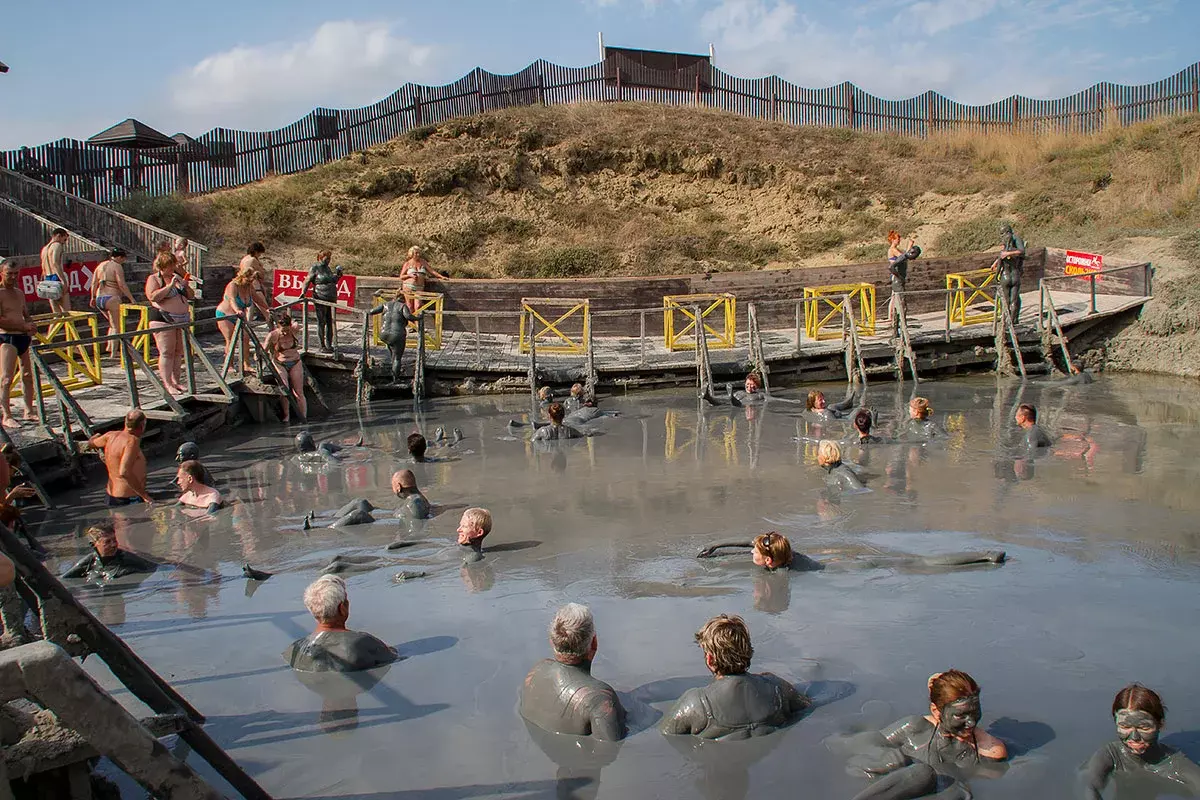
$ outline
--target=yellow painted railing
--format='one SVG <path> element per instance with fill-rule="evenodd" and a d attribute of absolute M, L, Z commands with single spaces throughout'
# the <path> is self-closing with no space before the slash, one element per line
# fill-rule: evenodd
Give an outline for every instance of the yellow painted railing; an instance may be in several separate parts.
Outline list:
<path fill-rule="evenodd" d="M 59 376 L 63 386 L 70 391 L 101 385 L 104 379 L 100 361 L 101 349 L 99 342 L 86 345 L 71 344 L 80 340 L 99 336 L 98 319 L 94 312 L 72 311 L 65 315 L 55 314 L 34 316 L 33 320 L 37 328 L 33 338 L 37 343 L 53 345 L 49 351 L 56 355 L 66 366 L 66 376 Z M 23 392 L 20 376 L 21 367 L 18 359 L 11 396 L 20 397 Z M 43 391 L 54 392 L 54 386 L 49 383 L 43 383 Z M 80 323 L 85 327 L 82 335 L 79 329 Z"/>
<path fill-rule="evenodd" d="M 702 324 L 709 349 L 728 349 L 734 347 L 736 332 L 736 299 L 733 294 L 732 293 L 663 296 L 665 346 L 669 351 L 692 349 L 696 348 L 696 324 Z M 676 313 L 682 317 L 677 325 Z"/>
<path fill-rule="evenodd" d="M 995 298 L 997 273 L 988 269 L 946 275 L 946 288 L 953 292 L 950 297 L 950 322 L 965 326 L 984 323 L 992 323 L 996 318 L 998 311 Z M 971 311 L 972 307 L 978 305 L 988 310 L 982 311 Z"/>
<path fill-rule="evenodd" d="M 549 353 L 587 353 L 590 331 L 590 302 L 586 299 L 556 298 L 523 298 L 519 337 L 520 353 L 529 352 L 531 342 L 536 342 L 537 351 Z M 581 322 L 581 331 L 574 333 L 575 319 Z M 570 321 L 572 331 L 564 331 Z"/>
<path fill-rule="evenodd" d="M 851 308 L 858 333 L 864 336 L 874 336 L 876 327 L 876 296 L 874 283 L 855 283 L 804 288 L 805 330 L 807 337 L 813 340 L 824 340 L 841 338 L 843 334 L 842 316 L 848 303 Z"/>
<path fill-rule="evenodd" d="M 131 331 L 145 332 L 130 339 L 130 345 L 135 349 L 140 350 L 143 358 L 152 368 L 158 365 L 158 354 L 152 355 L 153 338 L 149 323 L 149 316 L 152 306 L 144 304 L 121 304 L 118 308 L 118 332 L 123 333 Z M 195 318 L 195 306 L 189 306 L 189 315 L 193 322 Z M 126 356 L 122 349 L 120 357 L 122 365 Z"/>
<path fill-rule="evenodd" d="M 425 338 L 426 350 L 438 350 L 442 348 L 443 325 L 444 293 L 417 292 L 406 292 L 406 296 L 415 297 L 418 302 L 416 313 L 426 313 Z M 373 345 L 380 346 L 384 344 L 380 338 L 382 318 L 379 314 L 371 317 Z M 373 299 L 372 305 L 373 309 L 385 302 L 385 294 L 376 294 Z M 418 329 L 416 320 L 408 323 L 409 334 L 414 337 Z M 432 310 L 432 317 L 428 314 Z"/>

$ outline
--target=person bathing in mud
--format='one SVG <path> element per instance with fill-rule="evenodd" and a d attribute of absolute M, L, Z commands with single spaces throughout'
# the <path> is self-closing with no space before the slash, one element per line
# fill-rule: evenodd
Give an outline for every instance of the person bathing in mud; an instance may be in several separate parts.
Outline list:
<path fill-rule="evenodd" d="M 322 575 L 306 588 L 303 598 L 304 604 L 317 623 L 314 633 L 292 643 L 283 653 L 284 658 L 292 668 L 301 671 L 330 671 L 347 672 L 363 670 L 391 663 L 397 659 L 397 652 L 378 638 L 364 632 L 350 630 L 345 627 L 351 610 L 345 581 L 337 575 Z"/>
<path fill-rule="evenodd" d="M 847 464 L 843 463 L 841 446 L 837 442 L 830 440 L 821 440 L 817 448 L 817 464 L 826 471 L 826 482 L 829 487 L 841 491 L 861 491 L 867 489 L 859 477 Z"/>
<path fill-rule="evenodd" d="M 1020 404 L 1015 414 L 1015 422 L 1021 430 L 1019 443 L 1022 448 L 1030 452 L 1036 452 L 1052 446 L 1054 442 L 1037 423 L 1037 412 L 1036 407 L 1030 404 Z"/>
<path fill-rule="evenodd" d="M 575 412 L 579 408 L 583 407 L 585 398 L 584 387 L 581 383 L 576 383 L 571 386 L 569 396 L 562 402 L 568 414 Z"/>
<path fill-rule="evenodd" d="M 96 581 L 108 581 L 131 574 L 154 572 L 159 564 L 120 548 L 112 522 L 105 522 L 87 529 L 86 534 L 94 551 L 79 560 L 60 577 L 65 578 L 80 578 Z"/>
<path fill-rule="evenodd" d="M 852 421 L 854 432 L 850 442 L 854 444 L 863 445 L 884 443 L 885 439 L 871 433 L 874 421 L 874 416 L 868 408 L 861 408 L 855 414 Z"/>
<path fill-rule="evenodd" d="M 106 505 L 112 507 L 124 506 L 141 502 L 151 503 L 152 499 L 146 489 L 146 460 L 141 448 L 140 441 L 146 430 L 146 416 L 139 408 L 125 414 L 123 430 L 109 432 L 91 437 L 88 444 L 92 448 L 103 451 L 103 459 L 107 470 Z"/>
<path fill-rule="evenodd" d="M 537 429 L 533 436 L 533 441 L 551 441 L 567 439 L 583 438 L 585 435 L 576 429 L 564 424 L 565 410 L 564 406 L 558 402 L 552 402 L 548 407 L 547 412 L 550 419 L 550 424 Z"/>
<path fill-rule="evenodd" d="M 787 537 L 772 530 L 757 536 L 749 542 L 744 541 L 715 544 L 707 547 L 698 554 L 697 558 L 709 558 L 722 555 L 719 551 L 729 549 L 752 549 L 752 563 L 769 571 L 784 569 L 794 571 L 818 571 L 833 567 L 844 568 L 852 567 L 867 568 L 906 566 L 929 567 L 948 567 L 1003 563 L 1006 555 L 1003 551 L 971 552 L 961 552 L 932 556 L 886 555 L 873 558 L 820 562 L 804 554 L 794 552 Z"/>
<path fill-rule="evenodd" d="M 200 482 L 205 485 L 212 487 L 216 486 L 216 481 L 209 469 L 204 465 L 200 461 L 201 454 L 198 445 L 194 442 L 189 441 L 181 444 L 177 450 L 175 458 L 176 462 L 181 464 L 187 461 L 194 461 L 200 465 L 201 473 Z M 178 486 L 178 479 L 176 483 Z"/>
<path fill-rule="evenodd" d="M 823 392 L 814 389 L 809 391 L 806 400 L 806 413 L 824 420 L 841 419 L 857 406 L 857 396 L 851 386 L 845 399 L 835 405 L 829 405 Z"/>
<path fill-rule="evenodd" d="M 403 501 L 403 505 L 395 512 L 398 517 L 402 516 L 411 519 L 429 519 L 432 515 L 432 507 L 428 500 L 419 490 L 415 475 L 411 470 L 405 469 L 394 472 L 391 479 L 391 487 L 396 496 Z M 355 498 L 335 512 L 334 519 L 328 527 L 338 528 L 373 523 L 377 520 L 372 511 L 385 510 L 375 506 L 367 498 Z M 315 514 L 310 514 L 304 520 L 304 530 L 311 530 L 314 526 Z"/>
<path fill-rule="evenodd" d="M 906 800 L 932 795 L 939 791 L 939 776 L 951 783 L 938 797 L 968 798 L 972 795 L 957 779 L 965 772 L 980 772 L 980 765 L 1008 760 L 1008 751 L 1004 742 L 978 728 L 981 717 L 980 688 L 973 678 L 965 672 L 952 669 L 932 676 L 928 679 L 929 714 L 904 717 L 881 731 L 855 735 L 846 739 L 850 745 L 861 749 L 853 761 L 871 777 L 881 776 L 865 790 L 857 795 L 854 800 Z"/>
<path fill-rule="evenodd" d="M 709 740 L 738 740 L 767 735 L 794 722 L 812 702 L 788 682 L 770 673 L 752 674 L 748 672 L 754 651 L 748 630 L 741 617 L 722 614 L 709 620 L 694 636 L 704 653 L 706 666 L 715 678 L 708 686 L 686 690 L 665 717 L 659 729 L 667 735 L 692 735 Z"/>
<path fill-rule="evenodd" d="M 457 541 L 460 546 L 468 548 L 469 552 L 463 559 L 464 564 L 477 562 L 483 559 L 483 541 L 491 532 L 493 522 L 491 512 L 485 508 L 473 507 L 465 510 L 461 518 L 457 531 Z"/>
<path fill-rule="evenodd" d="M 1186 789 L 1190 796 L 1200 795 L 1200 768 L 1181 752 L 1160 742 L 1159 738 L 1165 721 L 1165 708 L 1158 694 L 1139 684 L 1132 684 L 1119 691 L 1110 707 L 1118 739 L 1104 745 L 1083 766 L 1081 775 L 1082 795 L 1086 800 L 1101 800 L 1104 788 L 1115 775 L 1142 776 L 1159 785 L 1156 794 L 1177 795 Z"/>
<path fill-rule="evenodd" d="M 714 406 L 719 405 L 744 406 L 765 402 L 768 398 L 763 389 L 763 382 L 761 376 L 756 372 L 749 372 L 745 379 L 743 389 L 735 391 L 732 384 L 726 384 L 726 396 L 718 399 L 712 395 L 711 391 L 707 390 L 704 396 L 705 401 Z"/>
<path fill-rule="evenodd" d="M 206 471 L 200 461 L 188 460 L 180 464 L 177 472 L 176 481 L 182 493 L 178 500 L 179 505 L 203 509 L 212 514 L 221 509 L 224 505 L 221 493 L 216 489 L 204 482 Z"/>
<path fill-rule="evenodd" d="M 593 737 L 600 740 L 615 741 L 622 739 L 626 732 L 625 711 L 616 693 L 610 685 L 592 676 L 591 665 L 599 646 L 592 614 L 587 607 L 576 603 L 569 603 L 558 610 L 548 630 L 554 656 L 535 665 L 525 678 L 520 695 L 520 715 L 534 725 L 551 733 Z"/>
<path fill-rule="evenodd" d="M 945 437 L 945 433 L 932 419 L 934 409 L 925 397 L 913 397 L 909 403 L 909 417 L 902 431 L 906 438 L 910 440 L 929 440 Z"/>

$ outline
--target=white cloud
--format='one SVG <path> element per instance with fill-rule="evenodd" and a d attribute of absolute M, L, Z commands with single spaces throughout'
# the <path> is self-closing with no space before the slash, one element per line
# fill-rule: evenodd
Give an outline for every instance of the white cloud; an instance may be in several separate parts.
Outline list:
<path fill-rule="evenodd" d="M 997 8 L 999 0 L 921 0 L 912 4 L 897 16 L 895 22 L 899 30 L 909 30 L 913 22 L 928 35 L 934 35 L 988 16 Z"/>
<path fill-rule="evenodd" d="M 389 94 L 406 82 L 426 75 L 436 48 L 395 35 L 389 23 L 349 21 L 324 22 L 306 40 L 240 46 L 209 56 L 170 79 L 170 103 L 185 119 L 199 124 L 232 127 L 276 127 L 288 123 L 315 106 L 344 107 L 369 103 Z"/>

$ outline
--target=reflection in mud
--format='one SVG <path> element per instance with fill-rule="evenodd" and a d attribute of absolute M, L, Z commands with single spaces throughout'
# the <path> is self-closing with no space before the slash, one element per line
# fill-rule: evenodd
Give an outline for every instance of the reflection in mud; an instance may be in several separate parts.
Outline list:
<path fill-rule="evenodd" d="M 529 420 L 527 399 L 439 402 L 417 415 L 407 403 L 351 412 L 311 427 L 317 440 L 366 444 L 341 464 L 300 465 L 292 457 L 294 431 L 263 426 L 202 443 L 204 460 L 233 504 L 210 519 L 190 517 L 167 505 L 106 511 L 99 485 L 62 503 L 63 513 L 30 525 L 60 572 L 86 552 L 85 527 L 112 517 L 121 546 L 164 562 L 156 572 L 128 585 L 80 591 L 83 598 L 210 717 L 207 729 L 279 797 L 430 797 L 445 800 L 487 796 L 636 798 L 851 797 L 865 786 L 822 742 L 916 713 L 929 674 L 952 664 L 988 687 L 983 727 L 1008 741 L 1014 758 L 1002 778 L 971 783 L 977 799 L 1068 796 L 1076 768 L 1112 734 L 1106 706 L 1122 684 L 1139 679 L 1164 695 L 1173 732 L 1200 729 L 1200 700 L 1190 687 L 1200 644 L 1181 632 L 1200 609 L 1194 454 L 1200 450 L 1200 401 L 1191 382 L 1102 376 L 1094 385 L 1070 388 L 979 379 L 921 385 L 946 436 L 935 442 L 857 445 L 843 420 L 809 420 L 796 405 L 698 408 L 692 391 L 601 399 L 622 416 L 603 420 L 601 436 L 537 448 L 507 427 L 508 419 Z M 743 615 L 754 633 L 754 669 L 824 686 L 825 700 L 791 728 L 747 743 L 670 743 L 652 727 L 695 674 L 698 656 L 692 634 L 706 619 L 723 612 Z M 531 733 L 516 712 L 516 697 L 528 666 L 545 656 L 545 619 L 568 600 L 588 604 L 602 638 L 596 669 L 631 705 L 631 736 L 609 753 Z M 354 624 L 390 642 L 436 642 L 350 684 L 310 686 L 278 664 L 279 651 L 311 630 L 302 590 L 338 554 L 346 554 Z M 858 560 L 865 568 L 787 574 L 694 559 L 711 542 L 744 540 L 771 529 L 810 557 Z M 304 516 L 363 496 L 380 508 L 395 508 L 390 475 L 411 468 L 436 515 L 418 524 L 383 514 L 372 525 L 304 530 Z M 941 555 L 970 550 L 1006 550 L 1003 568 L 925 571 L 871 558 L 884 554 Z M 837 439 L 871 491 L 847 496 L 828 492 L 815 458 L 820 439 Z M 463 566 L 454 531 L 462 508 L 488 507 L 495 519 L 482 562 Z M 911 386 L 872 385 L 866 401 L 879 413 L 873 432 L 887 439 L 904 424 Z M 1055 445 L 1033 456 L 1013 452 L 1015 406 L 1034 403 Z M 432 461 L 410 462 L 405 439 L 416 430 L 430 437 Z M 463 441 L 438 453 L 432 441 L 436 427 L 463 429 Z M 150 485 L 167 487 L 175 463 L 162 460 Z M 244 578 L 245 565 L 271 574 L 269 581 Z"/>

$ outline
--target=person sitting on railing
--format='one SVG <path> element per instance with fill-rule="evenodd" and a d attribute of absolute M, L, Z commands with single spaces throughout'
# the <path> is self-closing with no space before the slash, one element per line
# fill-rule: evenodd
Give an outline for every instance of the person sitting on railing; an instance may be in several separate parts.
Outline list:
<path fill-rule="evenodd" d="M 163 253 L 156 256 L 151 274 L 147 278 L 144 289 L 149 302 L 153 307 L 149 313 L 150 329 L 186 323 L 191 319 L 190 304 L 194 297 L 194 292 L 176 268 L 176 260 L 171 253 Z M 153 333 L 159 353 L 159 374 L 166 390 L 175 395 L 182 395 L 187 391 L 181 382 L 181 369 L 184 351 L 184 334 L 180 328 Z"/>
<path fill-rule="evenodd" d="M 118 333 L 121 299 L 132 305 L 135 301 L 125 281 L 123 267 L 128 254 L 121 248 L 113 248 L 109 253 L 109 258 L 97 266 L 92 278 L 91 293 L 91 305 L 104 315 L 109 324 L 108 333 L 112 335 Z M 108 355 L 114 358 L 118 356 L 120 344 L 116 339 L 108 342 Z"/>
<path fill-rule="evenodd" d="M 266 272 L 258 256 L 265 254 L 265 246 L 260 242 L 253 242 L 247 249 L 247 253 L 239 263 L 239 270 L 247 268 L 251 269 L 255 274 L 254 291 L 256 295 L 255 305 L 260 309 L 269 308 L 272 303 L 272 298 L 268 297 L 266 289 Z M 269 320 L 270 316 L 268 311 L 263 311 L 263 320 Z"/>
<path fill-rule="evenodd" d="M 284 394 L 281 398 L 282 419 L 284 423 L 290 422 L 290 408 L 288 392 L 295 398 L 301 420 L 307 420 L 307 410 L 305 394 L 304 373 L 298 342 L 290 314 L 284 310 L 275 319 L 276 328 L 268 334 L 264 343 L 264 348 L 277 368 Z"/>
<path fill-rule="evenodd" d="M 223 507 L 223 501 L 220 492 L 211 486 L 205 484 L 203 479 L 207 471 L 199 461 L 187 460 L 182 463 L 177 472 L 176 480 L 182 492 L 178 500 L 180 505 L 204 509 L 210 514 L 214 513 Z"/>
<path fill-rule="evenodd" d="M 427 276 L 431 275 L 441 280 L 448 280 L 448 276 L 442 274 L 433 269 L 423 255 L 420 246 L 412 246 L 407 253 L 407 259 L 402 266 L 400 276 L 404 296 L 411 312 L 417 313 L 420 301 L 414 294 L 424 291 Z"/>
<path fill-rule="evenodd" d="M 311 267 L 300 292 L 300 297 L 304 297 L 311 286 L 314 299 L 329 303 L 336 303 L 338 298 L 337 284 L 343 274 L 342 267 L 330 268 L 331 250 L 322 250 L 317 255 L 317 262 Z M 335 330 L 333 319 L 334 309 L 329 306 L 317 304 L 314 308 L 317 325 L 318 342 L 322 352 L 331 352 L 334 344 Z"/>
<path fill-rule="evenodd" d="M 19 287 L 19 269 L 12 260 L 2 259 L 0 263 L 0 409 L 3 427 L 19 428 L 21 424 L 13 416 L 11 410 L 11 391 L 17 365 L 20 364 L 23 390 L 22 398 L 25 406 L 24 418 L 27 422 L 36 420 L 33 404 L 34 390 L 33 373 L 29 351 L 36 328 L 29 313 L 24 294 Z"/>
<path fill-rule="evenodd" d="M 57 297 L 51 295 L 47 297 L 53 313 L 58 314 L 70 312 L 69 284 L 65 270 L 65 246 L 70 234 L 64 228 L 57 228 L 52 232 L 50 240 L 40 251 L 41 271 L 41 281 L 58 283 L 62 288 Z"/>
<path fill-rule="evenodd" d="M 240 317 L 249 325 L 250 319 L 250 309 L 257 306 L 265 318 L 270 315 L 262 296 L 255 291 L 256 274 L 252 268 L 242 266 L 226 286 L 221 300 L 214 312 L 217 320 L 217 325 L 225 340 L 225 357 L 228 359 L 236 328 L 236 319 Z M 253 366 L 250 362 L 248 342 L 243 338 L 241 345 L 242 373 L 247 374 L 253 371 Z"/>

